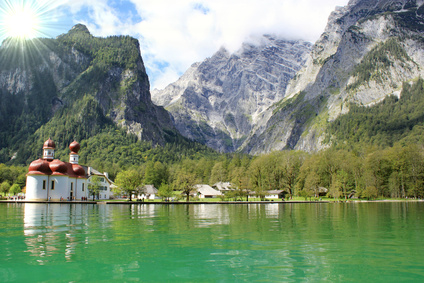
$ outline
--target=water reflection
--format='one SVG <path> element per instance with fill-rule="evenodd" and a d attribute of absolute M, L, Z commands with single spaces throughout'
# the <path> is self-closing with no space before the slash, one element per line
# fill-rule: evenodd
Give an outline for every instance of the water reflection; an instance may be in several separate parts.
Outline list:
<path fill-rule="evenodd" d="M 55 269 L 60 265 L 61 271 L 71 272 L 73 266 L 84 266 L 85 271 L 76 278 L 70 275 L 61 281 L 90 281 L 114 280 L 119 281 L 173 281 L 194 281 L 208 278 L 212 281 L 323 281 L 360 281 L 365 278 L 377 281 L 398 276 L 409 266 L 414 268 L 415 276 L 399 279 L 424 279 L 421 263 L 424 259 L 422 250 L 424 228 L 421 220 L 424 213 L 424 205 L 418 204 L 271 204 L 260 204 L 218 205 L 205 204 L 197 205 L 146 205 L 28 204 L 23 205 L 23 217 L 17 214 L 17 218 L 23 226 L 23 257 L 16 260 L 17 253 L 8 247 L 0 250 L 7 258 L 2 260 L 13 260 L 31 265 L 35 263 Z M 1 236 L 11 245 L 19 246 L 12 238 L 0 230 Z M 41 275 L 41 282 L 47 279 Z M 0 282 L 2 270 L 0 263 Z"/>
<path fill-rule="evenodd" d="M 27 246 L 27 250 L 31 255 L 39 257 L 37 261 L 41 264 L 45 263 L 45 258 L 50 257 L 55 254 L 63 254 L 66 260 L 70 261 L 75 253 L 75 248 L 79 243 L 75 237 L 76 231 L 83 229 L 88 222 L 88 205 L 74 204 L 46 204 L 26 203 L 24 206 L 24 228 L 25 242 Z"/>

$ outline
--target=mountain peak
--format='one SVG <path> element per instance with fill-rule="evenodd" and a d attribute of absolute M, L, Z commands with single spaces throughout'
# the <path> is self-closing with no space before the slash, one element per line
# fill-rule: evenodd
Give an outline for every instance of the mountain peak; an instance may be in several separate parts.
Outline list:
<path fill-rule="evenodd" d="M 75 24 L 77 25 L 73 26 L 69 32 L 70 33 L 84 33 L 90 35 L 91 35 L 88 29 L 85 25 L 81 24 Z"/>
<path fill-rule="evenodd" d="M 205 144 L 222 152 L 231 152 L 236 151 L 250 132 L 258 123 L 263 112 L 276 102 L 282 99 L 288 82 L 303 65 L 310 50 L 310 44 L 303 42 L 296 43 L 271 35 L 267 35 L 253 38 L 243 44 L 240 49 L 232 53 L 223 47 L 211 57 L 191 67 L 180 79 L 163 90 L 153 92 L 152 97 L 156 103 L 165 107 L 171 114 L 175 124 L 180 133 L 188 138 Z"/>
<path fill-rule="evenodd" d="M 66 39 L 85 38 L 93 38 L 93 36 L 85 25 L 81 24 L 77 24 L 71 28 L 67 33 L 62 34 L 57 37 L 57 39 Z"/>

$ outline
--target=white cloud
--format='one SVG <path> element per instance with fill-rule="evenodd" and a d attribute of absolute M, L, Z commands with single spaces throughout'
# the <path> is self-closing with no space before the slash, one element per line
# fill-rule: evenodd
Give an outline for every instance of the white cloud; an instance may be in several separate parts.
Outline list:
<path fill-rule="evenodd" d="M 172 82 L 188 68 L 192 63 L 202 60 L 211 55 L 223 45 L 232 52 L 240 47 L 242 42 L 254 34 L 258 35 L 268 33 L 280 35 L 290 39 L 304 39 L 312 42 L 316 40 L 324 30 L 329 14 L 338 6 L 346 5 L 349 0 L 196 0 L 180 0 L 176 1 L 166 0 L 116 0 L 107 2 L 100 0 L 76 0 L 66 2 L 74 16 L 74 21 L 85 23 L 93 34 L 103 36 L 118 34 L 128 34 L 139 38 L 143 57 L 150 76 L 152 87 L 162 88 Z M 119 8 L 121 4 L 128 1 L 132 3 L 132 11 L 123 11 Z M 133 21 L 136 14 L 139 20 Z M 86 11 L 83 15 L 80 11 Z"/>
<path fill-rule="evenodd" d="M 67 0 L 64 5 L 70 8 L 69 12 L 73 15 L 73 20 L 74 24 L 81 23 L 87 26 L 91 33 L 97 36 L 106 36 L 124 34 L 130 34 L 130 28 L 132 24 L 129 20 L 125 21 L 121 20 L 119 16 L 119 10 L 112 8 L 114 7 L 109 6 L 107 1 L 99 0 Z"/>

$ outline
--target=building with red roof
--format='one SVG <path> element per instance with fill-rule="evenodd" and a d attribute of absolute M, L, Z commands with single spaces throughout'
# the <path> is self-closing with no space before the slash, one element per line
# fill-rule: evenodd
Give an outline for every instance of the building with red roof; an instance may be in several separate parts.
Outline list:
<path fill-rule="evenodd" d="M 81 200 L 89 197 L 88 186 L 88 175 L 86 169 L 82 166 L 78 164 L 80 145 L 75 141 L 70 144 L 69 148 L 71 152 L 69 162 L 64 162 L 54 158 L 55 148 L 55 144 L 50 138 L 43 144 L 43 158 L 36 160 L 31 163 L 27 174 L 26 187 L 26 200 L 35 201 L 43 201 L 50 200 L 54 201 L 65 200 Z"/>

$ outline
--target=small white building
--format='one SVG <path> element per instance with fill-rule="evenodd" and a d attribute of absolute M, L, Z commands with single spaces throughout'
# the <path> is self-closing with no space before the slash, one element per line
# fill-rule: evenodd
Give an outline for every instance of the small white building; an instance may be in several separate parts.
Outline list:
<path fill-rule="evenodd" d="M 230 182 L 220 182 L 216 183 L 212 186 L 214 189 L 219 191 L 223 193 L 234 190 Z"/>
<path fill-rule="evenodd" d="M 200 198 L 215 198 L 223 194 L 219 191 L 212 188 L 211 186 L 203 184 L 198 184 L 200 185 L 195 185 L 194 187 L 197 192 L 197 196 Z"/>
<path fill-rule="evenodd" d="M 94 198 L 97 199 L 112 199 L 114 195 L 112 188 L 115 187 L 113 181 L 109 179 L 109 176 L 107 172 L 102 173 L 98 171 L 91 167 L 87 167 L 88 177 L 88 184 L 90 184 L 93 176 L 98 176 L 100 180 L 100 189 L 98 195 Z M 92 194 L 91 197 L 92 199 Z"/>
<path fill-rule="evenodd" d="M 147 199 L 151 200 L 158 199 L 162 199 L 157 195 L 158 193 L 158 189 L 155 188 L 154 185 L 144 185 L 144 186 L 138 189 L 139 193 L 139 196 L 138 194 L 137 199 Z"/>
<path fill-rule="evenodd" d="M 79 157 L 78 152 L 81 146 L 76 141 L 72 142 L 69 147 L 71 151 L 70 155 L 69 162 L 64 162 L 54 158 L 55 148 L 55 144 L 50 138 L 43 144 L 43 158 L 34 161 L 30 164 L 26 180 L 26 200 L 35 201 L 45 201 L 49 200 L 53 201 L 68 200 L 81 200 L 88 197 L 87 174 L 86 170 L 78 164 Z"/>
<path fill-rule="evenodd" d="M 264 198 L 267 199 L 283 199 L 287 193 L 286 191 L 280 190 L 266 190 L 265 193 Z M 259 198 L 259 196 L 257 196 L 255 191 L 251 191 L 250 194 L 251 197 Z"/>
<path fill-rule="evenodd" d="M 265 198 L 268 199 L 283 199 L 286 194 L 286 192 L 282 190 L 270 190 L 266 192 Z"/>

